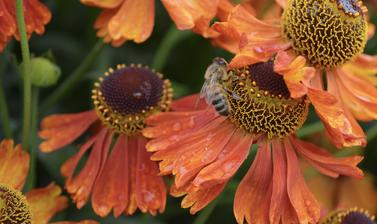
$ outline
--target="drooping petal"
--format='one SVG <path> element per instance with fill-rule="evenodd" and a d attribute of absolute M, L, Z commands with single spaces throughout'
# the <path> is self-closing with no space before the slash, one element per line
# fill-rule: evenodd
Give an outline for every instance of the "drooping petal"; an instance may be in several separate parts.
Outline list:
<path fill-rule="evenodd" d="M 215 17 L 220 0 L 161 0 L 170 16 L 180 30 L 192 29 L 193 31 L 198 33 L 206 37 L 210 37 L 217 34 L 209 30 L 210 21 Z"/>
<path fill-rule="evenodd" d="M 61 188 L 53 183 L 52 183 L 46 187 L 34 189 L 26 194 L 27 202 L 28 200 L 32 213 L 32 223 L 47 224 L 50 219 L 58 212 L 63 210 L 68 207 L 68 198 L 64 196 L 61 196 L 62 191 Z"/>
<path fill-rule="evenodd" d="M 352 74 L 360 77 L 369 81 L 374 85 L 377 86 L 377 75 L 376 77 L 377 71 L 377 56 L 374 55 L 374 56 L 363 54 L 354 59 L 354 60 L 349 62 L 342 66 L 342 69 Z"/>
<path fill-rule="evenodd" d="M 96 112 L 93 110 L 75 114 L 52 115 L 43 119 L 41 123 L 41 131 L 37 134 L 43 139 L 47 139 L 40 146 L 41 151 L 46 152 L 50 152 L 60 148 L 71 143 L 86 131 L 98 118 Z"/>
<path fill-rule="evenodd" d="M 235 196 L 233 209 L 238 223 L 244 223 L 244 219 L 248 224 L 269 223 L 269 213 L 272 190 L 272 184 L 273 168 L 271 151 L 267 144 L 260 145 L 255 158 L 251 167 L 238 186 Z"/>
<path fill-rule="evenodd" d="M 92 201 L 92 206 L 95 213 L 102 217 L 104 217 L 108 215 L 113 208 L 114 212 L 114 216 L 117 217 L 125 210 L 128 204 L 129 196 L 129 181 L 130 183 L 129 174 L 128 165 L 129 158 L 128 153 L 130 149 L 128 147 L 127 137 L 120 135 L 118 139 L 101 173 L 98 177 L 93 188 Z"/>
<path fill-rule="evenodd" d="M 294 137 L 290 137 L 290 141 L 298 153 L 299 153 L 312 165 L 320 172 L 325 175 L 335 178 L 341 175 L 349 176 L 357 178 L 362 178 L 363 174 L 362 170 L 357 167 L 363 158 L 362 156 L 352 156 L 341 158 L 335 158 L 329 153 L 323 149 L 315 145 L 298 139 Z"/>
<path fill-rule="evenodd" d="M 290 201 L 296 212 L 300 223 L 317 223 L 320 217 L 320 208 L 319 204 L 310 191 L 307 186 L 300 170 L 298 162 L 297 156 L 289 141 L 284 141 L 285 151 L 286 149 L 287 165 L 287 188 Z"/>
<path fill-rule="evenodd" d="M 112 137 L 112 134 L 108 133 L 107 129 L 103 128 L 94 139 L 89 140 L 80 150 L 78 154 L 66 161 L 63 165 L 61 169 L 63 175 L 67 177 L 66 184 L 66 189 L 71 195 L 78 208 L 80 208 L 84 206 L 88 199 L 93 187 L 93 185 L 98 175 L 103 168 L 105 163 L 111 141 Z M 73 176 L 74 171 L 77 164 L 85 152 L 93 143 L 94 140 L 94 145 L 88 158 L 83 169 L 74 177 Z"/>
<path fill-rule="evenodd" d="M 43 34 L 45 30 L 45 26 L 51 19 L 51 13 L 49 9 L 43 4 L 38 0 L 25 0 L 24 3 L 24 9 L 26 29 L 29 39 L 33 32 L 35 32 L 39 35 Z M 13 17 L 14 18 L 16 18 L 16 5 L 15 1 L 4 1 L 6 7 L 8 11 Z M 15 33 L 15 37 L 19 40 L 19 35 L 18 28 Z"/>
<path fill-rule="evenodd" d="M 309 85 L 310 81 L 315 75 L 316 71 L 313 67 L 306 67 L 306 60 L 304 57 L 300 56 L 297 57 L 289 55 L 289 53 L 285 51 L 279 51 L 274 61 L 274 71 L 283 76 L 292 98 L 299 98 L 307 94 L 307 86 Z"/>
<path fill-rule="evenodd" d="M 22 149 L 21 145 L 14 146 L 13 140 L 4 140 L 0 142 L 0 183 L 8 185 L 18 190 L 21 190 L 26 180 L 28 174 L 29 168 L 29 154 Z"/>
<path fill-rule="evenodd" d="M 136 187 L 137 165 L 137 148 L 138 144 L 136 138 L 129 138 L 128 141 L 128 150 L 129 148 L 128 157 L 128 168 L 129 174 L 128 172 L 129 180 L 129 202 L 125 212 L 126 215 L 130 215 L 134 214 L 137 209 L 137 197 L 136 193 L 137 191 Z"/>
<path fill-rule="evenodd" d="M 280 224 L 299 223 L 298 217 L 296 212 L 291 203 L 288 195 L 287 186 L 287 160 L 285 154 L 285 149 L 280 139 L 276 139 L 271 141 L 272 147 L 273 170 L 271 204 L 270 203 L 269 217 L 270 223 L 275 224 Z"/>
<path fill-rule="evenodd" d="M 252 144 L 254 136 L 249 134 L 246 134 L 242 131 L 236 131 L 231 137 L 231 138 L 218 155 L 215 161 L 214 161 L 200 171 L 196 176 L 192 183 L 196 187 L 204 187 L 209 188 L 214 185 L 225 183 L 235 174 L 246 158 L 249 153 L 250 148 Z"/>
<path fill-rule="evenodd" d="M 154 215 L 157 213 L 157 209 L 161 213 L 164 211 L 166 203 L 166 188 L 163 180 L 161 176 L 158 176 L 159 171 L 158 166 L 156 162 L 150 160 L 151 153 L 147 152 L 145 147 L 147 140 L 142 136 L 136 136 L 137 140 L 137 148 L 133 149 L 132 148 L 129 150 L 137 150 L 137 156 L 136 179 L 135 187 L 136 193 L 136 200 L 138 208 L 143 212 L 148 212 Z"/>
<path fill-rule="evenodd" d="M 111 9 L 118 7 L 124 0 L 80 0 L 81 3 L 91 6 L 95 6 L 95 7 Z"/>
<path fill-rule="evenodd" d="M 353 117 L 349 115 L 349 112 L 345 109 L 341 103 L 333 93 L 333 91 L 329 89 L 329 92 L 318 89 L 312 88 L 308 88 L 308 96 L 314 107 L 317 114 L 324 124 L 331 141 L 338 147 L 349 146 L 356 146 L 365 145 L 366 142 L 364 133 Z"/>
<path fill-rule="evenodd" d="M 368 81 L 362 78 L 363 77 L 356 76 L 343 69 L 339 69 L 333 74 L 337 75 L 333 78 L 337 81 L 336 82 L 339 92 L 339 96 L 340 96 L 344 104 L 349 108 L 353 115 L 356 119 L 364 121 L 368 121 L 377 119 L 377 88 L 372 84 Z"/>
<path fill-rule="evenodd" d="M 113 47 L 118 47 L 125 43 L 127 39 L 122 37 L 115 39 L 112 38 L 109 33 L 108 25 L 113 16 L 119 11 L 119 7 L 114 9 L 107 9 L 103 10 L 97 18 L 94 24 L 94 28 L 98 30 L 97 32 L 97 36 L 103 38 L 104 42 L 107 43 L 111 43 Z"/>
<path fill-rule="evenodd" d="M 4 3 L 4 0 L 0 0 L 0 52 L 2 52 L 8 42 L 15 32 L 16 30 L 16 23 L 14 18 L 8 11 Z"/>
<path fill-rule="evenodd" d="M 108 31 L 111 39 L 116 40 L 121 38 L 135 41 L 137 43 L 143 42 L 148 39 L 152 32 L 154 24 L 155 5 L 153 0 L 125 0 L 122 4 L 118 11 L 110 20 L 108 24 Z"/>

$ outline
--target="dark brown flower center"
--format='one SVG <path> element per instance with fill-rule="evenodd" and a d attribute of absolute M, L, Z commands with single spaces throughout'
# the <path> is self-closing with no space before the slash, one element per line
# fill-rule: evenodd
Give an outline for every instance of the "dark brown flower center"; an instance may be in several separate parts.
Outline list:
<path fill-rule="evenodd" d="M 14 224 L 18 223 L 27 224 L 31 224 L 31 214 L 29 206 L 26 199 L 22 194 L 22 193 L 10 187 L 4 185 L 0 185 L 0 223 L 5 224 Z"/>
<path fill-rule="evenodd" d="M 325 68 L 332 68 L 343 64 L 355 57 L 361 54 L 364 49 L 367 39 L 367 25 L 366 18 L 367 8 L 363 6 L 361 1 L 355 0 L 289 0 L 288 4 L 282 16 L 283 24 L 283 31 L 286 38 L 292 42 L 293 49 L 298 53 L 306 57 L 312 65 Z"/>
<path fill-rule="evenodd" d="M 375 220 L 374 222 L 374 217 L 370 215 L 368 211 L 362 209 L 356 208 L 350 208 L 352 209 L 338 211 L 333 213 L 329 213 L 331 214 L 325 218 L 320 224 L 376 224 Z"/>
<path fill-rule="evenodd" d="M 278 137 L 284 137 L 296 131 L 303 123 L 307 117 L 308 103 L 305 98 L 299 99 L 290 98 L 290 94 L 282 76 L 273 71 L 273 62 L 269 61 L 242 68 L 230 70 L 231 77 L 223 86 L 232 93 L 226 95 L 230 106 L 229 115 L 230 120 L 239 127 L 250 133 L 257 134 L 266 134 L 269 138 Z"/>
<path fill-rule="evenodd" d="M 172 100 L 172 90 L 169 80 L 162 80 L 162 75 L 151 70 L 146 67 L 131 65 L 129 68 L 124 65 L 118 65 L 117 70 L 109 69 L 104 78 L 100 77 L 100 82 L 95 84 L 96 87 L 93 91 L 93 98 L 97 113 L 101 119 L 103 123 L 118 132 L 126 134 L 133 134 L 144 128 L 144 119 L 152 114 L 160 111 L 164 111 L 168 109 Z"/>

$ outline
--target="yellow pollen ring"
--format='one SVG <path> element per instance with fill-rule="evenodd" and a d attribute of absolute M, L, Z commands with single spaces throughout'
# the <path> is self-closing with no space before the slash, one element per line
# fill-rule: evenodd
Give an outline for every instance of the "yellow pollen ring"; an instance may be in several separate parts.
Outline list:
<path fill-rule="evenodd" d="M 97 114 L 102 122 L 103 123 L 116 132 L 128 135 L 133 135 L 137 133 L 145 127 L 144 120 L 149 116 L 158 112 L 165 111 L 169 110 L 173 97 L 173 91 L 171 86 L 171 82 L 167 79 L 163 81 L 163 90 L 161 98 L 159 102 L 155 105 L 144 109 L 137 113 L 131 114 L 124 114 L 117 111 L 113 109 L 107 104 L 105 99 L 100 89 L 101 82 L 104 80 L 101 76 L 98 81 L 94 85 L 95 87 L 92 91 L 92 98 Z M 111 67 L 104 75 L 107 76 L 111 76 L 111 74 L 115 72 Z M 126 68 L 126 65 L 122 64 L 117 66 L 117 70 L 121 69 Z M 152 70 L 161 80 L 163 75 Z M 137 65 L 131 64 L 130 67 L 136 67 L 140 68 L 143 66 L 139 64 Z M 149 69 L 146 65 L 143 67 Z"/>
<path fill-rule="evenodd" d="M 283 24 L 283 32 L 285 37 L 292 42 L 293 49 L 299 54 L 305 56 L 312 65 L 323 68 L 333 68 L 343 64 L 362 53 L 367 41 L 367 31 L 368 25 L 366 20 L 367 12 L 361 1 L 353 0 L 289 0 L 287 7 L 284 11 L 282 18 Z"/>
<path fill-rule="evenodd" d="M 320 221 L 320 224 L 341 224 L 344 220 L 346 216 L 353 212 L 366 216 L 364 217 L 370 220 L 375 220 L 375 217 L 372 215 L 366 210 L 361 208 L 355 207 L 354 207 L 346 210 L 335 211 L 330 213 L 326 216 L 324 217 L 322 221 Z"/>
<path fill-rule="evenodd" d="M 0 223 L 14 223 L 31 224 L 32 218 L 30 207 L 27 201 L 25 196 L 20 192 L 11 187 L 6 185 L 0 184 Z"/>
<path fill-rule="evenodd" d="M 277 97 L 265 90 L 260 90 L 257 82 L 248 77 L 243 76 L 239 74 L 244 74 L 249 70 L 248 66 L 240 69 L 235 69 L 231 71 L 232 76 L 224 85 L 227 90 L 233 94 L 226 95 L 230 106 L 229 118 L 237 127 L 254 134 L 266 134 L 270 139 L 275 137 L 282 138 L 294 133 L 299 128 L 300 128 L 306 119 L 308 112 L 308 108 L 309 102 L 304 98 L 299 99 L 287 98 L 283 97 L 280 93 Z"/>

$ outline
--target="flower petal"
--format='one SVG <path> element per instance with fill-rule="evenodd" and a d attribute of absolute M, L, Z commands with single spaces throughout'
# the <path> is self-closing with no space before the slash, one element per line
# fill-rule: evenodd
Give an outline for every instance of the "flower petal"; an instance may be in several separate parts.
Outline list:
<path fill-rule="evenodd" d="M 377 86 L 377 75 L 376 77 L 377 71 L 377 56 L 373 56 L 362 54 L 354 59 L 354 60 L 347 63 L 343 66 L 342 65 L 342 69 L 349 72 L 354 75 L 358 76 L 369 81 L 374 85 Z"/>
<path fill-rule="evenodd" d="M 40 188 L 32 190 L 26 194 L 27 202 L 28 200 L 32 213 L 32 222 L 41 224 L 46 223 L 58 212 L 63 210 L 68 207 L 68 198 L 64 196 L 61 196 L 62 191 L 61 188 L 53 183 L 44 188 Z"/>
<path fill-rule="evenodd" d="M 129 179 L 128 173 L 129 173 L 128 166 L 128 162 L 129 158 L 128 153 L 129 150 L 127 142 L 127 137 L 120 135 L 118 138 L 116 143 L 101 173 L 96 180 L 95 184 L 93 188 L 92 201 L 92 206 L 95 213 L 102 217 L 106 216 L 110 213 L 111 209 L 114 209 L 114 217 L 118 217 L 126 208 L 128 204 L 129 196 L 129 181 L 134 181 Z M 106 191 L 102 190 L 106 188 Z"/>
<path fill-rule="evenodd" d="M 16 29 L 16 22 L 12 16 L 8 11 L 8 10 L 5 5 L 3 0 L 0 0 L 0 47 L 0 51 L 1 53 L 10 39 L 11 36 L 15 33 Z"/>
<path fill-rule="evenodd" d="M 91 144 L 89 144 L 93 142 L 88 142 L 88 144 L 83 146 L 78 154 L 67 161 L 63 165 L 61 169 L 63 175 L 67 177 L 66 183 L 66 187 L 67 191 L 71 194 L 72 198 L 79 208 L 83 207 L 87 201 L 92 190 L 95 181 L 98 175 L 104 166 L 108 152 L 112 137 L 112 134 L 109 134 L 106 128 L 103 128 L 94 139 L 94 145 L 92 150 L 89 156 L 83 169 L 74 177 L 72 177 L 74 169 L 82 156 Z"/>
<path fill-rule="evenodd" d="M 313 144 L 306 142 L 300 140 L 294 137 L 290 137 L 290 141 L 298 153 L 299 153 L 312 165 L 320 172 L 325 175 L 335 178 L 341 175 L 351 176 L 357 178 L 363 178 L 363 172 L 357 166 L 363 158 L 362 156 L 353 156 L 341 158 L 335 158 L 329 153 L 323 149 Z"/>
<path fill-rule="evenodd" d="M 72 114 L 52 115 L 47 117 L 42 120 L 41 125 L 42 130 L 38 133 L 41 138 L 47 140 L 40 144 L 40 150 L 44 152 L 50 152 L 65 146 L 71 143 L 86 131 L 98 118 L 96 112 L 93 110 L 88 111 L 76 114 Z"/>
<path fill-rule="evenodd" d="M 95 6 L 96 7 L 110 9 L 118 7 L 124 0 L 80 0 L 81 3 L 91 6 Z"/>
<path fill-rule="evenodd" d="M 108 31 L 111 38 L 115 40 L 123 38 L 124 39 L 134 40 L 137 44 L 143 42 L 148 39 L 152 32 L 154 24 L 154 10 L 155 6 L 153 0 L 125 0 L 122 5 L 118 11 L 111 19 L 108 24 Z"/>
<path fill-rule="evenodd" d="M 236 219 L 238 223 L 244 223 L 245 218 L 247 223 L 251 224 L 268 223 L 269 219 L 269 211 L 272 189 L 272 180 L 273 172 L 271 151 L 267 144 L 260 145 L 255 158 L 251 167 L 248 171 L 246 175 L 242 180 L 239 185 L 236 192 L 234 202 L 234 211 Z"/>
<path fill-rule="evenodd" d="M 137 149 L 129 149 L 132 150 L 137 150 L 137 156 L 136 179 L 135 187 L 136 193 L 136 199 L 138 207 L 142 212 L 148 212 L 155 216 L 158 209 L 161 214 L 164 211 L 166 203 L 166 188 L 162 177 L 158 175 L 159 170 L 156 162 L 150 160 L 151 153 L 147 152 L 145 147 L 147 140 L 142 136 L 136 136 L 137 140 Z"/>
<path fill-rule="evenodd" d="M 287 163 L 287 187 L 289 198 L 293 206 L 296 211 L 300 223 L 317 223 L 320 217 L 320 207 L 313 195 L 308 188 L 302 175 L 299 167 L 298 162 L 297 156 L 289 141 L 284 141 L 286 151 Z"/>
<path fill-rule="evenodd" d="M 0 183 L 6 184 L 18 190 L 21 190 L 26 180 L 28 174 L 29 168 L 29 155 L 26 151 L 22 150 L 22 146 L 20 144 L 15 147 L 14 146 L 13 140 L 8 139 L 0 142 Z"/>
<path fill-rule="evenodd" d="M 215 16 L 217 12 L 217 8 L 220 0 L 161 0 L 170 16 L 180 30 L 193 29 L 193 31 L 198 33 L 204 36 L 204 37 L 208 37 L 216 34 L 210 31 L 209 26 L 210 22 Z"/>

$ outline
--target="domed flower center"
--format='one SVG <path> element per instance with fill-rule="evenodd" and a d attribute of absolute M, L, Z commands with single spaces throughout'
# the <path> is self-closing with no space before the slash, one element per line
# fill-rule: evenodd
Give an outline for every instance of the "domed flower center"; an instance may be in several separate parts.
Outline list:
<path fill-rule="evenodd" d="M 336 212 L 327 217 L 321 224 L 375 224 L 377 223 L 373 221 L 374 219 L 367 211 L 360 209 L 356 208 L 352 208 L 352 209 L 341 211 Z"/>
<path fill-rule="evenodd" d="M 285 37 L 291 41 L 294 49 L 297 53 L 307 57 L 310 63 L 315 66 L 325 68 L 332 68 L 343 64 L 356 56 L 361 54 L 365 46 L 367 39 L 367 27 L 366 16 L 367 10 L 360 0 L 289 0 L 287 7 L 284 11 L 283 16 L 283 30 Z"/>
<path fill-rule="evenodd" d="M 239 127 L 250 133 L 257 134 L 267 134 L 268 138 L 279 137 L 281 138 L 295 132 L 300 126 L 301 127 L 307 116 L 308 108 L 308 103 L 304 98 L 300 99 L 294 99 L 290 98 L 290 94 L 286 85 L 281 75 L 277 74 L 273 71 L 273 61 L 263 63 L 259 63 L 248 67 L 230 70 L 230 79 L 224 83 L 224 87 L 228 90 L 227 98 L 230 106 L 229 115 L 230 120 Z"/>
<path fill-rule="evenodd" d="M 31 214 L 29 206 L 26 199 L 22 194 L 22 193 L 10 187 L 4 185 L 0 185 L 0 222 L 5 224 L 10 223 L 16 223 L 31 224 Z"/>
<path fill-rule="evenodd" d="M 162 75 L 154 72 L 145 67 L 135 66 L 126 67 L 125 65 L 118 65 L 116 70 L 111 69 L 105 73 L 105 77 L 99 79 L 100 82 L 95 84 L 95 88 L 92 95 L 97 113 L 103 122 L 111 128 L 118 132 L 130 135 L 136 133 L 144 127 L 144 119 L 152 114 L 160 111 L 164 111 L 168 109 L 172 100 L 172 92 L 171 85 L 169 80 L 162 80 Z"/>

